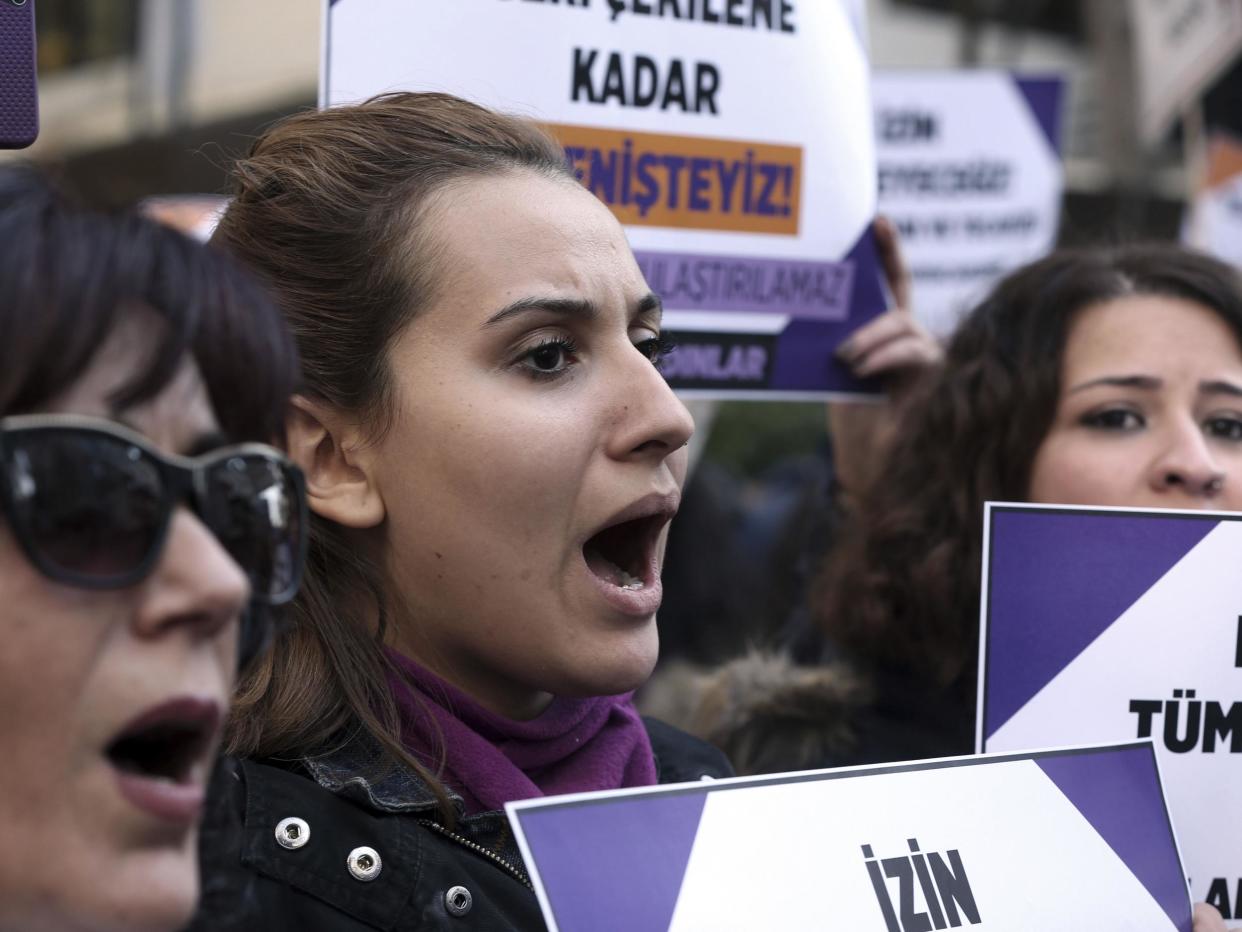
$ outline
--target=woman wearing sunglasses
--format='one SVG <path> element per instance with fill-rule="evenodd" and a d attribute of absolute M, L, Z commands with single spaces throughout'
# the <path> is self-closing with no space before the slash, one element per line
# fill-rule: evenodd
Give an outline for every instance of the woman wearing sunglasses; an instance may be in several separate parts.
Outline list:
<path fill-rule="evenodd" d="M 0 931 L 19 932 L 174 930 L 185 925 L 198 891 L 196 841 L 207 781 L 239 664 L 265 640 L 269 608 L 292 598 L 302 566 L 303 504 L 300 475 L 279 452 L 258 442 L 278 436 L 296 373 L 296 355 L 278 314 L 257 287 L 224 257 L 142 217 L 96 215 L 68 205 L 33 174 L 8 169 L 0 177 L 0 533 L 0 748 Z"/>
<path fill-rule="evenodd" d="M 205 895 L 198 929 L 541 929 L 536 896 L 501 807 L 511 799 L 725 775 L 728 767 L 713 749 L 637 716 L 627 695 L 649 675 L 657 653 L 655 621 L 667 525 L 678 505 L 692 423 L 656 368 L 662 350 L 660 301 L 651 293 L 612 214 L 567 172 L 561 150 L 533 125 L 442 95 L 395 94 L 358 105 L 299 115 L 270 130 L 237 167 L 237 193 L 214 237 L 270 281 L 299 341 L 307 378 L 291 419 L 289 452 L 306 470 L 313 529 L 306 585 L 294 603 L 295 620 L 239 691 L 229 750 L 243 758 L 204 834 Z"/>

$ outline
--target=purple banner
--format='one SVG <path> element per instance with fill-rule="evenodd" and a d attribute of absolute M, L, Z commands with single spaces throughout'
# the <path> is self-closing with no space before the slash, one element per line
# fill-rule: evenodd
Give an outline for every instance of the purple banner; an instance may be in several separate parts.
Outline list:
<path fill-rule="evenodd" d="M 877 379 L 857 379 L 835 356 L 836 349 L 853 331 L 882 313 L 886 307 L 873 233 L 869 228 L 839 262 L 801 262 L 643 252 L 637 255 L 651 290 L 662 295 L 666 309 L 716 313 L 709 330 L 700 322 L 692 329 L 680 330 L 675 320 L 666 320 L 667 330 L 677 347 L 663 368 L 671 385 L 678 390 L 707 390 L 759 397 L 768 392 L 864 394 L 874 395 L 883 392 Z M 722 282 L 722 264 L 734 264 L 746 269 L 767 268 L 767 282 L 796 282 L 799 290 L 789 305 L 763 301 L 776 292 L 732 290 Z M 734 312 L 785 314 L 793 317 L 779 330 L 750 326 L 733 318 Z M 693 277 L 697 268 L 704 278 L 697 285 Z"/>
<path fill-rule="evenodd" d="M 666 309 L 677 310 L 772 313 L 817 320 L 840 321 L 848 318 L 853 292 L 855 269 L 853 262 L 829 262 L 645 251 L 636 251 L 635 255 L 651 289 L 662 297 Z"/>

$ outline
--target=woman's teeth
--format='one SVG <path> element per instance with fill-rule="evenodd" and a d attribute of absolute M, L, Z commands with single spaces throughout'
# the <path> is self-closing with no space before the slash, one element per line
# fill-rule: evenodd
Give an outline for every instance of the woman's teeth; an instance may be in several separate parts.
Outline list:
<path fill-rule="evenodd" d="M 619 578 L 616 584 L 621 588 L 629 590 L 639 590 L 644 588 L 645 584 L 642 580 L 629 574 L 624 570 L 619 570 L 618 573 Z"/>
<path fill-rule="evenodd" d="M 616 587 L 631 590 L 640 590 L 646 588 L 646 582 L 641 578 L 635 576 L 625 569 L 612 559 L 603 555 L 598 547 L 589 542 L 584 548 L 584 554 L 589 570 L 599 578 Z"/>

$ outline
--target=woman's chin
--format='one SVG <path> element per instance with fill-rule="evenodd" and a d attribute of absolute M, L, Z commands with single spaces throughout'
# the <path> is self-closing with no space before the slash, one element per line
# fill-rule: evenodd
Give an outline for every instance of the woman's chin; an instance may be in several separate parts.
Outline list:
<path fill-rule="evenodd" d="M 650 638 L 641 638 L 638 643 L 628 645 L 626 650 L 598 656 L 582 664 L 575 672 L 578 676 L 572 686 L 572 690 L 561 694 L 581 697 L 618 695 L 634 691 L 647 681 L 654 670 L 658 656 L 658 637 L 653 633 Z"/>
<path fill-rule="evenodd" d="M 122 932 L 176 932 L 186 926 L 193 915 L 199 896 L 198 858 L 169 852 L 130 857 L 145 862 L 138 871 L 127 866 L 114 882 L 105 882 L 97 878 L 94 884 L 100 895 L 97 903 L 80 904 L 90 918 L 103 921 L 88 921 L 83 928 Z"/>

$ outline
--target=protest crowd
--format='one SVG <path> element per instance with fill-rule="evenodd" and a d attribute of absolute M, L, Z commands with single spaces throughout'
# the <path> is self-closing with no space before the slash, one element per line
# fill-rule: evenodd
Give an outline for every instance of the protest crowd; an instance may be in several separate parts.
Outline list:
<path fill-rule="evenodd" d="M 1074 716 L 1050 716 L 1050 741 L 1003 743 L 1023 717 L 1204 534 L 1177 551 L 1178 523 L 1242 513 L 1242 271 L 1219 251 L 1127 229 L 982 261 L 965 242 L 940 265 L 991 270 L 949 324 L 920 315 L 920 217 L 891 218 L 874 198 L 881 172 L 869 142 L 800 148 L 762 126 L 731 136 L 718 159 L 648 113 L 615 138 L 497 104 L 455 74 L 337 97 L 349 9 L 370 0 L 323 4 L 337 66 L 316 106 L 297 107 L 248 134 L 214 200 L 103 198 L 37 149 L 0 167 L 0 742 L 0 932 L 278 932 L 451 929 L 1072 928 L 1003 917 L 964 841 L 933 842 L 931 823 L 882 838 L 881 798 L 824 812 L 715 806 L 742 787 L 832 787 L 987 768 L 987 751 L 1038 757 L 1089 744 L 1102 755 L 1077 796 L 1055 761 L 1040 764 L 1091 824 L 1098 800 L 1138 798 L 1105 774 L 1107 754 L 1137 753 L 1158 802 L 1113 818 L 1093 862 L 1034 792 L 1015 797 L 1070 873 L 1131 865 L 1139 881 L 1103 889 L 1101 911 L 1074 928 L 1222 932 L 1242 918 L 1242 878 L 1232 833 L 1242 822 L 1242 797 L 1196 779 L 1242 761 L 1242 620 L 1229 674 L 1210 685 L 1187 672 L 1173 695 L 1126 694 L 1140 731 L 1080 741 Z M 829 19 L 856 40 L 858 2 L 624 2 L 469 2 L 557 22 L 567 49 L 593 42 L 588 16 L 612 30 L 702 29 L 713 42 L 813 42 Z M 875 834 L 846 842 L 856 876 L 824 880 L 861 891 L 868 913 L 818 911 L 819 924 L 753 924 L 740 887 L 711 865 L 732 863 L 736 877 L 785 877 L 781 839 L 810 832 L 816 848 L 853 819 Z M 1088 621 L 1038 614 L 1047 588 L 1109 589 L 1143 536 L 1173 555 L 1073 649 L 1040 640 Z M 797 409 L 798 459 L 761 456 L 766 474 L 743 481 L 720 464 L 730 416 Z M 1065 544 L 1003 556 L 1007 516 L 1132 520 L 1083 566 Z M 724 259 L 670 237 L 695 225 L 740 244 L 823 233 L 832 262 L 740 247 Z M 1014 584 L 1024 621 L 1015 668 L 1003 668 L 1004 635 L 987 612 L 1010 592 L 1007 566 L 1040 570 Z M 664 862 L 683 799 L 712 797 L 670 884 Z M 632 806 L 601 830 L 587 820 L 540 834 L 538 815 L 587 812 L 594 801 Z M 711 67 L 711 115 L 729 114 L 737 65 L 724 51 Z M 852 164 L 871 182 L 831 200 L 816 159 Z M 1234 859 L 1206 880 L 1182 864 L 1223 839 Z M 630 209 L 644 172 L 665 152 L 660 204 Z M 605 72 L 574 107 L 631 106 Z M 1094 908 L 1050 887 L 1029 896 L 1053 917 Z M 1219 654 L 1191 605 L 1179 605 L 1182 638 Z M 756 328 L 719 335 L 705 316 L 713 300 Z M 983 839 L 1009 818 L 1000 797 L 976 800 Z M 960 220 L 988 242 L 1037 224 Z M 941 130 L 887 114 L 903 145 Z M 1205 839 L 1183 813 L 1183 785 L 1210 817 Z M 911 812 L 937 805 L 930 782 L 909 792 Z M 811 381 L 796 384 L 787 363 L 796 343 Z M 857 229 L 831 240 L 826 229 L 854 211 Z M 702 366 L 677 368 L 681 345 L 695 346 Z M 727 833 L 731 811 L 763 834 Z M 24 5 L 0 0 L 0 32 Z M 1100 679 L 1127 679 L 1120 651 Z M 564 809 L 515 808 L 572 794 Z M 736 378 L 765 380 L 737 403 Z M 695 919 L 738 909 L 734 926 Z M 773 901 L 815 893 L 766 887 Z M 930 161 L 909 171 L 948 178 Z"/>

